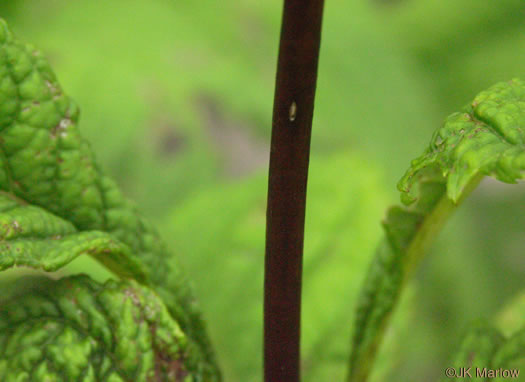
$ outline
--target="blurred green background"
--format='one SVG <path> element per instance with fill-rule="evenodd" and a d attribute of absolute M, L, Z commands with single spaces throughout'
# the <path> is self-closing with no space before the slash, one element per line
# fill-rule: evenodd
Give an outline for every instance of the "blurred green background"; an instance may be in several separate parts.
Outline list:
<path fill-rule="evenodd" d="M 20 38 L 38 46 L 48 57 L 65 91 L 77 101 L 82 111 L 80 129 L 91 142 L 100 163 L 159 228 L 174 253 L 179 256 L 194 283 L 227 382 L 261 381 L 262 355 L 262 293 L 266 183 L 273 92 L 282 2 L 247 0 L 232 1 L 122 0 L 103 1 L 83 0 L 12 0 L 0 2 L 0 14 Z M 317 98 L 313 130 L 306 230 L 303 301 L 302 352 L 304 381 L 342 381 L 345 373 L 356 296 L 381 232 L 380 221 L 387 206 L 399 200 L 395 185 L 412 159 L 420 154 L 445 117 L 471 100 L 477 93 L 496 82 L 525 76 L 525 8 L 522 0 L 369 0 L 351 1 L 333 0 L 326 3 Z M 523 286 L 525 235 L 521 234 L 525 212 L 524 187 L 485 181 L 449 223 L 409 286 L 383 346 L 373 378 L 377 381 L 430 381 L 441 377 L 465 327 L 476 317 L 494 318 Z M 86 260 L 71 265 L 70 271 L 85 271 L 99 278 L 107 277 L 102 268 Z"/>

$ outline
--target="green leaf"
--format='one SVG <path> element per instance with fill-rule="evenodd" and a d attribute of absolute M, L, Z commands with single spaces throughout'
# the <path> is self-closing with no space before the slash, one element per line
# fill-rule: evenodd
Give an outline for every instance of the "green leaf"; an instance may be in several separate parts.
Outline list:
<path fill-rule="evenodd" d="M 144 265 L 146 278 L 138 272 L 132 276 L 139 280 L 148 279 L 150 284 L 167 303 L 169 310 L 188 336 L 199 344 L 204 360 L 208 365 L 210 376 L 216 374 L 216 365 L 202 321 L 187 281 L 176 260 L 169 253 L 153 228 L 137 211 L 135 206 L 122 195 L 113 181 L 106 176 L 96 162 L 89 145 L 80 135 L 78 127 L 79 110 L 74 102 L 64 94 L 48 64 L 39 51 L 16 40 L 8 29 L 4 21 L 0 19 L 0 188 L 9 198 L 20 200 L 22 204 L 36 206 L 67 221 L 79 233 L 97 231 L 105 232 L 116 241 L 128 247 L 136 262 Z M 115 255 L 109 256 L 97 250 L 95 255 L 102 263 L 111 264 L 111 269 L 122 276 L 131 270 L 127 264 L 113 261 Z"/>
<path fill-rule="evenodd" d="M 466 333 L 463 338 L 459 349 L 453 358 L 452 367 L 459 373 L 461 368 L 471 368 L 470 373 L 473 380 L 488 381 L 504 381 L 518 376 L 525 360 L 525 330 L 523 328 L 507 338 L 506 338 L 496 329 L 485 323 L 480 322 L 473 325 Z M 450 380 L 450 378 L 443 378 L 442 381 Z"/>
<path fill-rule="evenodd" d="M 521 330 L 515 333 L 507 339 L 505 343 L 500 346 L 495 354 L 494 354 L 491 365 L 492 369 L 515 369 L 519 371 L 521 369 L 525 366 L 525 328 L 522 328 Z M 496 381 L 503 381 L 509 379 L 500 374 Z"/>
<path fill-rule="evenodd" d="M 525 311 L 525 293 L 522 291 L 509 302 L 498 314 L 496 318 L 496 323 L 498 327 L 505 336 L 509 336 L 514 333 L 518 331 L 522 327 L 524 323 Z"/>
<path fill-rule="evenodd" d="M 428 247 L 450 215 L 479 182 L 483 176 L 491 176 L 503 182 L 514 183 L 521 178 L 525 165 L 525 84 L 518 79 L 509 82 L 499 83 L 478 95 L 462 112 L 453 114 L 446 120 L 444 126 L 436 131 L 427 150 L 418 158 L 411 162 L 411 166 L 398 185 L 404 206 L 391 207 L 384 222 L 385 238 L 378 248 L 365 282 L 358 305 L 349 368 L 349 381 L 364 381 L 369 373 L 377 350 L 391 314 L 398 300 L 403 286 Z"/>
<path fill-rule="evenodd" d="M 400 182 L 398 188 L 406 194 L 405 203 L 409 204 L 415 199 L 414 188 L 420 178 L 426 176 L 429 169 L 437 168 L 447 185 L 447 196 L 457 204 L 467 185 L 478 175 L 488 175 L 507 183 L 514 183 L 522 177 L 522 172 L 525 168 L 525 150 L 523 145 L 525 141 L 525 87 L 522 81 L 516 79 L 507 83 L 502 82 L 479 94 L 470 105 L 464 108 L 463 112 L 452 114 L 446 121 L 444 126 L 435 133 L 425 154 L 413 161 L 410 168 Z"/>
<path fill-rule="evenodd" d="M 128 247 L 117 240 L 107 233 L 100 231 L 88 231 L 80 232 L 69 222 L 48 212 L 42 208 L 23 204 L 18 200 L 11 198 L 6 194 L 0 194 L 0 271 L 17 266 L 25 266 L 50 272 L 55 271 L 70 263 L 73 259 L 82 254 L 88 254 L 97 259 L 122 277 L 134 277 L 141 282 L 145 282 L 146 278 L 141 266 L 132 256 Z"/>
<path fill-rule="evenodd" d="M 485 380 L 475 377 L 476 368 L 492 368 L 492 359 L 497 350 L 504 342 L 504 337 L 499 331 L 491 327 L 486 322 L 478 322 L 471 326 L 464 335 L 459 349 L 453 357 L 453 362 L 447 367 L 453 367 L 458 373 L 461 368 L 467 369 L 471 367 L 472 380 Z M 451 380 L 447 376 L 442 380 L 444 381 Z"/>
<path fill-rule="evenodd" d="M 0 307 L 0 380 L 8 382 L 14 381 L 200 381 L 203 377 L 195 350 L 180 327 L 172 318 L 159 296 L 149 289 L 133 281 L 109 281 L 102 285 L 85 276 L 74 276 L 56 281 L 43 277 L 30 277 L 23 281 L 25 285 L 32 284 L 23 294 L 14 297 Z"/>

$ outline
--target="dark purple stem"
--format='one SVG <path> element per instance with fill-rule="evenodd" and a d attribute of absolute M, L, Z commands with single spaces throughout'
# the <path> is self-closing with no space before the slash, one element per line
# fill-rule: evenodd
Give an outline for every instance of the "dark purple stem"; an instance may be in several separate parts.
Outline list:
<path fill-rule="evenodd" d="M 300 316 L 302 263 L 306 194 L 311 132 L 322 22 L 323 0 L 285 0 L 281 33 L 273 114 L 269 177 L 266 237 L 264 319 L 264 373 L 266 382 L 299 382 L 300 340 Z"/>

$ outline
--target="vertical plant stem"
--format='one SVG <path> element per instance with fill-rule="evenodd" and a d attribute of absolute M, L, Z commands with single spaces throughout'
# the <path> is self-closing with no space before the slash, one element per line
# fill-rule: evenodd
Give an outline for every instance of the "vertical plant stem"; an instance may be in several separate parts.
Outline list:
<path fill-rule="evenodd" d="M 265 381 L 292 382 L 299 381 L 300 339 L 300 312 L 302 265 L 306 193 L 311 131 L 321 33 L 323 0 L 285 0 L 281 33 L 273 113 L 267 213 L 264 300 L 264 369 Z"/>

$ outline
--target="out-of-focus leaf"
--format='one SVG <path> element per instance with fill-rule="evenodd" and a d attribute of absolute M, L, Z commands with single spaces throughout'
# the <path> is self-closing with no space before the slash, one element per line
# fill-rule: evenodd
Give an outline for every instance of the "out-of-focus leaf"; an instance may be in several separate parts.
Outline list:
<path fill-rule="evenodd" d="M 485 323 L 480 322 L 472 325 L 464 336 L 461 342 L 460 348 L 454 356 L 452 366 L 458 375 L 466 371 L 472 380 L 483 381 L 503 381 L 518 378 L 525 360 L 525 330 L 521 329 L 506 338 L 496 329 Z M 450 376 L 440 379 L 444 382 L 450 380 Z"/>
<path fill-rule="evenodd" d="M 428 91 L 436 96 L 435 101 L 444 114 L 456 109 L 470 100 L 473 94 L 499 81 L 514 77 L 523 77 L 525 73 L 519 62 L 523 54 L 523 48 L 519 38 L 523 33 L 523 3 L 519 0 L 502 0 L 497 5 L 487 2 L 481 3 L 475 0 L 430 0 L 425 2 L 413 1 L 401 1 L 393 6 L 375 7 L 378 18 L 381 22 L 380 28 L 402 46 L 408 56 L 412 57 L 428 78 Z M 491 59 L 486 58 L 489 51 Z"/>
<path fill-rule="evenodd" d="M 396 6 L 377 9 L 381 14 L 383 23 L 387 28 L 389 32 L 395 34 L 399 39 L 401 43 L 420 54 L 434 54 L 450 52 L 454 53 L 466 50 L 477 43 L 494 37 L 520 25 L 523 8 L 520 0 L 501 0 L 496 7 L 493 3 L 480 3 L 475 0 L 431 0 L 423 2 L 402 1 Z"/>
<path fill-rule="evenodd" d="M 336 380 L 344 378 L 350 331 L 346 320 L 353 314 L 356 296 L 368 260 L 366 254 L 372 250 L 379 233 L 379 226 L 375 223 L 387 201 L 382 184 L 382 176 L 369 160 L 347 153 L 342 153 L 325 158 L 312 157 L 309 177 L 304 260 L 302 319 L 302 373 L 304 381 Z M 256 176 L 249 180 L 224 185 L 199 193 L 188 203 L 173 210 L 171 218 L 163 225 L 165 236 L 171 238 L 184 256 L 204 311 L 209 320 L 210 331 L 226 381 L 253 382 L 261 380 L 263 274 L 266 189 L 267 180 L 265 176 Z M 396 357 L 385 357 L 384 369 L 388 369 Z M 394 340 L 390 349 L 397 349 Z"/>
<path fill-rule="evenodd" d="M 525 78 L 525 69 L 520 63 L 520 59 L 525 53 L 525 48 L 521 43 L 520 37 L 525 33 L 524 25 L 520 21 L 517 26 L 511 29 L 507 26 L 498 33 L 484 39 L 482 43 L 476 42 L 470 46 L 457 52 L 454 56 L 449 58 L 447 64 L 433 70 L 433 75 L 440 84 L 438 91 L 443 104 L 450 107 L 454 105 L 462 104 L 480 89 L 485 88 L 497 82 L 512 77 Z M 491 52 L 491 60 L 487 59 L 487 52 Z M 519 16 L 518 21 L 521 17 L 521 12 L 515 12 L 515 15 Z M 508 23 L 508 18 L 503 20 Z M 522 3 L 518 5 L 522 9 Z M 460 82 L 461 86 L 457 87 Z"/>
<path fill-rule="evenodd" d="M 501 332 L 507 336 L 509 336 L 513 333 L 517 332 L 523 325 L 525 321 L 525 294 L 523 292 L 517 296 L 500 312 L 496 318 L 496 323 Z"/>
<path fill-rule="evenodd" d="M 507 374 L 503 373 L 502 369 L 515 373 L 513 378 L 516 378 L 525 365 L 525 329 L 523 328 L 506 339 L 506 342 L 499 347 L 492 360 L 491 367 L 496 370 L 500 371 L 499 375 L 496 373 L 492 374 L 497 378 L 493 379 L 501 382 L 506 380 L 514 374 Z M 493 377 L 489 373 L 488 377 Z"/>
<path fill-rule="evenodd" d="M 499 347 L 503 344 L 505 340 L 501 333 L 484 322 L 478 322 L 470 326 L 467 332 L 463 336 L 460 347 L 457 352 L 453 357 L 453 362 L 446 367 L 453 367 L 459 375 L 464 370 L 469 370 L 473 380 L 482 381 L 486 378 L 478 378 L 476 374 L 476 369 L 492 368 L 492 360 Z M 442 381 L 450 380 L 450 376 L 445 376 Z"/>
<path fill-rule="evenodd" d="M 216 2 L 210 0 L 188 3 L 165 0 L 114 0 L 110 5 L 84 0 L 71 1 L 57 0 L 53 8 L 34 0 L 26 0 L 25 11 L 11 17 L 20 32 L 37 42 L 52 57 L 54 66 L 61 75 L 62 81 L 83 107 L 86 135 L 100 153 L 101 163 L 106 163 L 135 199 L 162 215 L 166 205 L 183 200 L 197 190 L 208 187 L 220 178 L 228 164 L 223 153 L 236 150 L 247 142 L 225 145 L 213 135 L 215 126 L 224 134 L 219 118 L 206 118 L 206 105 L 201 102 L 203 96 L 213 101 L 239 137 L 247 135 L 256 143 L 264 145 L 269 143 L 277 45 L 282 4 L 277 0 L 259 2 L 254 0 L 224 1 L 218 9 Z M 410 58 L 403 55 L 394 39 L 382 33 L 371 9 L 363 2 L 341 2 L 325 9 L 322 53 L 311 150 L 318 153 L 358 147 L 394 170 L 393 174 L 402 171 L 407 160 L 415 155 L 414 148 L 425 143 L 425 136 L 442 117 L 436 112 L 434 95 L 427 89 L 426 79 Z M 397 139 L 401 130 L 406 139 Z M 153 192 L 158 196 L 153 200 L 148 196 Z M 94 17 L 98 28 L 93 28 Z"/>

